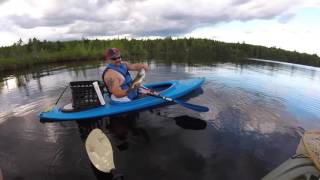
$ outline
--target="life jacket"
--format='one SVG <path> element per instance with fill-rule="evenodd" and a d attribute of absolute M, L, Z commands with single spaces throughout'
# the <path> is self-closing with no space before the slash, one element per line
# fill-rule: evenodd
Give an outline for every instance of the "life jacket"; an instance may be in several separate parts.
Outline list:
<path fill-rule="evenodd" d="M 128 90 L 132 82 L 132 80 L 131 76 L 129 72 L 126 64 L 122 63 L 120 66 L 116 66 L 112 64 L 108 64 L 104 71 L 103 72 L 102 77 L 103 81 L 105 84 L 107 88 L 107 90 L 109 94 L 110 97 L 111 95 L 111 93 L 106 84 L 104 81 L 104 76 L 108 69 L 111 69 L 119 73 L 124 77 L 124 81 L 122 85 L 120 86 L 122 90 Z M 132 100 L 138 96 L 138 91 L 136 90 L 131 90 L 127 96 L 130 100 Z"/>

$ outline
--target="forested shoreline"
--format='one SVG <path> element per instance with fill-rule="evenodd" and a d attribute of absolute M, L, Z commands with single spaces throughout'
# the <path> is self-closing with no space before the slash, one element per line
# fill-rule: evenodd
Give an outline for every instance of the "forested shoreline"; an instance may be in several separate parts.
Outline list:
<path fill-rule="evenodd" d="M 87 39 L 63 42 L 59 41 L 54 42 L 45 40 L 43 41 L 34 38 L 25 43 L 20 40 L 11 46 L 0 48 L 0 71 L 13 70 L 21 68 L 26 68 L 34 65 L 57 62 L 96 60 L 102 60 L 105 48 L 116 47 L 120 49 L 124 57 L 130 60 L 146 60 L 151 59 L 172 62 L 205 63 L 211 63 L 217 61 L 238 61 L 247 58 L 251 58 L 270 59 L 278 61 L 287 62 L 320 67 L 320 59 L 316 54 L 312 55 L 304 53 L 300 53 L 293 51 L 289 51 L 277 48 L 270 48 L 242 43 L 227 43 L 219 41 L 206 39 L 197 39 L 193 38 L 175 39 L 170 38 L 151 40 L 122 39 L 104 40 L 89 40 Z"/>

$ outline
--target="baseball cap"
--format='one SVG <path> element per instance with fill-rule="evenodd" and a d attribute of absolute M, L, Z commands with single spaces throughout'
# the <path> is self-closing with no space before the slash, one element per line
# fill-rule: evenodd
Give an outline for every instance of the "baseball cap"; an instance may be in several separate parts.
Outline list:
<path fill-rule="evenodd" d="M 117 58 L 121 56 L 120 54 L 120 50 L 117 48 L 110 48 L 106 50 L 105 55 L 105 60 L 111 59 L 113 58 Z"/>

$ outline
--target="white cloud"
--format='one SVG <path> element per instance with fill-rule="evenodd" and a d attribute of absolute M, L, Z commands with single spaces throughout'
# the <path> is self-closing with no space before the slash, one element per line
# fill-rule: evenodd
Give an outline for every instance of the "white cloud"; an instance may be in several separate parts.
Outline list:
<path fill-rule="evenodd" d="M 264 20 L 256 21 L 245 22 L 229 23 L 222 24 L 216 27 L 200 28 L 195 30 L 190 33 L 186 34 L 187 37 L 208 37 L 217 40 L 229 42 L 244 42 L 250 44 L 259 45 L 263 45 L 269 47 L 274 47 L 281 48 L 293 51 L 304 52 L 312 54 L 316 54 L 320 55 L 320 47 L 317 45 L 320 41 L 320 37 L 318 34 L 320 27 L 312 29 L 293 23 L 289 24 L 275 23 L 278 21 L 271 22 Z M 237 27 L 239 27 L 236 32 L 233 30 Z"/>
<path fill-rule="evenodd" d="M 264 0 L 229 0 L 223 1 L 201 0 L 191 0 L 187 1 L 183 0 L 112 0 L 64 0 L 63 2 L 55 0 L 37 1 L 39 0 L 28 0 L 24 1 L 16 0 L 8 0 L 0 3 L 0 39 L 7 39 L 0 44 L 3 45 L 10 41 L 7 37 L 21 37 L 24 39 L 35 37 L 46 39 L 55 39 L 64 38 L 68 39 L 85 37 L 89 38 L 96 37 L 101 37 L 101 38 L 126 35 L 132 37 L 161 36 L 178 36 L 191 35 L 191 32 L 204 27 L 214 27 L 218 24 L 231 23 L 240 21 L 247 22 L 257 19 L 264 19 L 268 20 L 277 19 L 282 23 L 289 23 L 296 14 L 301 8 L 318 6 L 320 5 L 312 1 L 294 0 L 280 0 L 276 1 Z M 232 31 L 226 31 L 230 34 L 221 34 L 218 36 L 225 36 L 226 39 L 240 33 L 235 29 Z M 250 35 L 245 36 L 250 39 Z M 259 41 L 264 41 L 261 37 Z M 273 33 L 279 33 L 274 30 Z"/>
<path fill-rule="evenodd" d="M 59 1 L 37 1 L 33 0 L 25 1 L 12 0 L 2 7 L 2 16 L 10 19 L 12 23 L 23 28 L 29 28 L 43 26 L 52 26 L 69 25 L 73 24 L 77 21 L 90 24 L 95 23 L 103 23 L 108 24 L 113 23 L 114 27 L 120 22 L 121 25 L 126 23 L 135 28 L 123 27 L 123 31 L 127 31 L 133 33 L 143 33 L 144 28 L 148 33 L 152 27 L 170 30 L 174 33 L 175 29 L 172 26 L 184 25 L 190 27 L 196 27 L 202 24 L 216 24 L 214 23 L 236 20 L 247 20 L 259 18 L 272 18 L 282 14 L 296 6 L 301 4 L 302 0 L 284 0 L 273 2 L 264 0 L 246 1 L 243 0 L 231 1 L 232 0 L 220 2 L 205 0 L 192 0 L 188 1 L 180 0 L 171 1 L 167 0 L 157 1 L 153 0 L 135 1 L 127 1 L 123 0 L 117 1 L 106 1 L 66 0 L 62 3 Z"/>

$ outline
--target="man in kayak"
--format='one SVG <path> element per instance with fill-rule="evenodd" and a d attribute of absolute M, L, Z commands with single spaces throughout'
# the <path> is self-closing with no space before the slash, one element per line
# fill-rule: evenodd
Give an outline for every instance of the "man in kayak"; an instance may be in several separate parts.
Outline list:
<path fill-rule="evenodd" d="M 108 65 L 104 71 L 102 77 L 105 84 L 108 90 L 111 95 L 111 100 L 118 102 L 128 102 L 132 100 L 138 96 L 138 88 L 141 92 L 140 84 L 139 83 L 132 85 L 132 79 L 129 71 L 140 71 L 141 69 L 148 70 L 148 64 L 131 64 L 125 61 L 122 61 L 120 50 L 116 48 L 111 48 L 106 50 L 105 55 L 105 60 L 107 61 Z M 142 93 L 151 93 L 151 91 L 144 89 Z"/>

